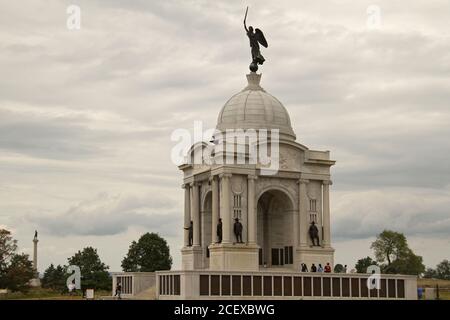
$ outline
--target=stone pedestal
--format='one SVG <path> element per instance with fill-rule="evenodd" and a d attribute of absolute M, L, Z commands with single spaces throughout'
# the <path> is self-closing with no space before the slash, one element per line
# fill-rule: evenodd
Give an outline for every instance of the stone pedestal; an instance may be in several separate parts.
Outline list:
<path fill-rule="evenodd" d="M 300 264 L 305 262 L 309 271 L 313 262 L 317 268 L 320 263 L 324 268 L 328 262 L 330 266 L 334 267 L 334 249 L 329 247 L 327 248 L 319 247 L 301 246 L 297 248 L 295 258 L 295 269 L 300 271 Z"/>
<path fill-rule="evenodd" d="M 32 287 L 40 287 L 41 285 L 40 279 L 38 278 L 34 278 L 30 280 L 29 285 Z"/>
<path fill-rule="evenodd" d="M 209 246 L 210 258 L 210 270 L 235 271 L 258 271 L 259 267 L 258 258 L 259 246 L 252 244 L 213 244 Z"/>
<path fill-rule="evenodd" d="M 202 269 L 204 268 L 203 264 L 202 249 L 200 246 L 193 246 L 189 247 L 184 247 L 181 249 L 182 259 L 182 269 L 185 270 L 195 270 Z"/>

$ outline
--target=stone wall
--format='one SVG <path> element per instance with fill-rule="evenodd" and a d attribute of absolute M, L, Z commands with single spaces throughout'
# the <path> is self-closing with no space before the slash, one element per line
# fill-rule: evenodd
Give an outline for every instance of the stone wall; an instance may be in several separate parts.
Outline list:
<path fill-rule="evenodd" d="M 171 271 L 169 272 L 156 272 L 157 276 L 156 294 L 158 299 L 225 299 L 229 300 L 248 299 L 353 299 L 374 299 L 413 300 L 417 299 L 417 278 L 413 276 L 399 275 L 380 275 L 379 289 L 369 289 L 367 281 L 369 274 L 314 273 L 296 273 L 269 271 L 265 272 L 233 272 L 193 271 Z"/>

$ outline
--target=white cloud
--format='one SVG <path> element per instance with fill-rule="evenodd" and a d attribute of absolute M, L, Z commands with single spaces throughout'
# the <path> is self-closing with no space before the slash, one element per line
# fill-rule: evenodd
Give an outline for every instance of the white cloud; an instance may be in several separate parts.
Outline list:
<path fill-rule="evenodd" d="M 194 120 L 204 120 L 204 127 L 214 127 L 219 109 L 231 95 L 244 87 L 250 52 L 242 25 L 245 4 L 228 1 L 78 1 L 82 11 L 82 30 L 73 32 L 66 29 L 66 7 L 71 3 L 55 0 L 32 0 L 25 5 L 13 2 L 3 4 L 0 13 L 0 68 L 4 76 L 0 80 L 0 223 L 15 230 L 20 243 L 27 244 L 34 228 L 44 229 L 42 236 L 53 242 L 40 262 L 44 266 L 55 259 L 64 263 L 67 248 L 76 250 L 89 243 L 104 251 L 108 264 L 118 271 L 121 259 L 110 247 L 120 247 L 125 253 L 130 241 L 146 230 L 160 228 L 170 240 L 173 255 L 177 258 L 182 236 L 182 205 L 181 175 L 170 160 L 170 133 L 177 128 L 192 128 Z M 333 231 L 339 243 L 357 241 L 374 235 L 383 228 L 398 229 L 417 239 L 426 238 L 434 255 L 426 259 L 438 260 L 439 251 L 432 245 L 449 239 L 449 155 L 450 47 L 448 1 L 415 1 L 381 0 L 377 2 L 382 11 L 382 25 L 379 31 L 366 30 L 366 9 L 373 1 L 271 1 L 251 0 L 248 23 L 263 29 L 270 46 L 264 52 L 267 61 L 261 69 L 263 74 L 262 86 L 285 104 L 300 142 L 314 149 L 328 149 L 337 163 L 333 170 Z M 348 259 L 368 255 L 367 248 L 355 245 Z M 167 196 L 167 207 L 159 208 L 159 201 Z"/>
<path fill-rule="evenodd" d="M 138 226 L 146 228 L 150 230 L 156 230 L 170 236 L 175 236 L 174 226 L 179 215 L 176 211 L 176 202 L 161 195 L 157 197 L 152 197 L 152 195 L 139 196 L 127 195 L 111 195 L 103 193 L 91 199 L 86 200 L 70 208 L 65 212 L 61 214 L 43 214 L 24 217 L 26 221 L 39 226 L 45 233 L 57 236 L 86 235 L 113 235 L 125 232 L 132 226 Z"/>
<path fill-rule="evenodd" d="M 450 192 L 449 188 L 439 191 L 434 189 L 398 188 L 381 188 L 376 190 L 360 191 L 355 190 L 338 192 L 334 193 L 333 220 L 333 233 L 336 238 L 346 239 L 367 238 L 378 234 L 385 229 L 395 230 L 411 236 L 433 236 L 437 238 L 447 238 L 450 233 Z"/>

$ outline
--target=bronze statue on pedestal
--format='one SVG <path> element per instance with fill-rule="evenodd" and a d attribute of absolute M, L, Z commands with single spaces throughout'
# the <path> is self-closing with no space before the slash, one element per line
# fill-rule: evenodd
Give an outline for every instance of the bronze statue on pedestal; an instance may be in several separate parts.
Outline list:
<path fill-rule="evenodd" d="M 236 237 L 236 242 L 239 243 L 243 243 L 242 238 L 242 233 L 243 227 L 241 223 L 238 218 L 235 218 L 234 229 L 234 233 Z"/>
<path fill-rule="evenodd" d="M 320 246 L 319 233 L 319 231 L 313 220 L 309 228 L 309 233 L 311 241 L 313 246 Z M 316 243 L 317 241 L 317 245 Z"/>
<path fill-rule="evenodd" d="M 266 48 L 269 46 L 262 31 L 256 27 L 255 31 L 251 25 L 247 28 L 246 24 L 246 20 L 248 12 L 248 7 L 247 7 L 244 19 L 244 27 L 250 42 L 251 51 L 252 57 L 252 61 L 250 65 L 250 71 L 255 72 L 258 70 L 258 64 L 262 65 L 266 59 L 261 55 L 259 43 Z"/>

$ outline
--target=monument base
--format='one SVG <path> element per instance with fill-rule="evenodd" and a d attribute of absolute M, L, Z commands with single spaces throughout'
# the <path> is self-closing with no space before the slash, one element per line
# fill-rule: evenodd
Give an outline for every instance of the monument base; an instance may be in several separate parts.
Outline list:
<path fill-rule="evenodd" d="M 203 264 L 202 248 L 199 246 L 192 246 L 188 247 L 184 247 L 181 249 L 182 261 L 182 269 L 185 270 L 195 270 L 202 269 L 205 267 Z"/>
<path fill-rule="evenodd" d="M 295 264 L 296 270 L 300 270 L 301 263 L 305 263 L 310 270 L 311 265 L 314 264 L 318 267 L 320 263 L 324 268 L 329 262 L 330 266 L 334 266 L 334 248 L 328 247 L 306 246 L 296 248 Z"/>
<path fill-rule="evenodd" d="M 370 299 L 377 300 L 382 299 L 417 300 L 417 277 L 408 275 L 391 275 L 386 274 L 380 275 L 380 289 L 370 289 L 367 284 L 371 274 L 320 273 L 316 272 L 311 273 L 291 272 L 283 270 L 253 271 L 221 271 L 205 270 L 185 271 L 156 271 L 156 298 L 162 300 L 192 300 L 199 299 L 250 300 L 279 299 L 288 300 L 311 299 Z"/>
<path fill-rule="evenodd" d="M 231 244 L 213 244 L 209 246 L 210 258 L 209 270 L 231 270 L 254 271 L 258 271 L 259 269 L 258 256 L 259 246 L 255 244 L 247 244 L 243 243 Z"/>
<path fill-rule="evenodd" d="M 32 287 L 40 287 L 41 285 L 40 279 L 38 278 L 34 278 L 30 280 L 29 285 Z"/>

